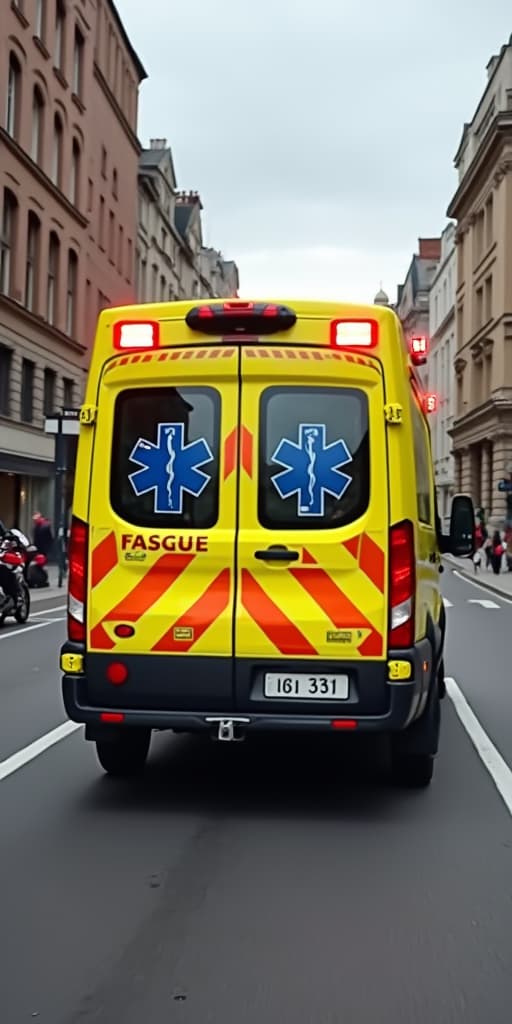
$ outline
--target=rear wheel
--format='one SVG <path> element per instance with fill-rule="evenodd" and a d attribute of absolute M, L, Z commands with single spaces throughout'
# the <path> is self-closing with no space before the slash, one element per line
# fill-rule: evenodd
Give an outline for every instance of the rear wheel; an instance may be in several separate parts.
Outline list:
<path fill-rule="evenodd" d="M 143 771 L 147 758 L 149 750 L 151 734 L 150 730 L 144 729 L 129 729 L 112 739 L 96 739 L 96 750 L 98 759 L 102 767 L 107 774 L 118 777 L 130 777 L 139 774 Z"/>
<path fill-rule="evenodd" d="M 20 624 L 24 624 L 28 619 L 30 612 L 30 593 L 27 585 L 25 581 L 22 581 L 20 585 L 21 596 L 20 599 L 20 603 L 15 612 L 15 620 Z"/>
<path fill-rule="evenodd" d="M 427 754 L 402 754 L 393 752 L 392 757 L 392 777 L 395 784 L 403 787 L 412 788 L 424 788 L 429 785 L 433 777 L 434 761 L 434 756 Z"/>
<path fill-rule="evenodd" d="M 434 761 L 438 748 L 440 725 L 440 699 L 437 672 L 430 683 L 430 691 L 425 709 L 421 717 L 404 731 L 391 736 L 391 771 L 392 779 L 395 784 L 409 788 L 424 788 L 429 785 L 433 777 Z"/>

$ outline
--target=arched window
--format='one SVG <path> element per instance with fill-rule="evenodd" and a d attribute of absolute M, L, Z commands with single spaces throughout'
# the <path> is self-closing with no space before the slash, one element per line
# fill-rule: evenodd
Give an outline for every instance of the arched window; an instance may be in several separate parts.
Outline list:
<path fill-rule="evenodd" d="M 16 240 L 18 205 L 15 195 L 9 189 L 4 189 L 0 241 L 0 292 L 6 295 L 10 295 L 12 291 L 12 283 L 16 253 Z"/>
<path fill-rule="evenodd" d="M 66 13 L 64 0 L 56 0 L 55 34 L 54 41 L 54 59 L 55 67 L 62 72 L 64 71 L 65 55 L 65 23 Z"/>
<path fill-rule="evenodd" d="M 77 291 L 78 269 L 78 258 L 76 253 L 70 249 L 68 255 L 68 273 L 67 284 L 66 307 L 66 333 L 71 337 L 75 337 L 76 319 L 76 303 Z"/>
<path fill-rule="evenodd" d="M 6 129 L 10 136 L 16 139 L 18 138 L 20 117 L 21 95 L 21 66 L 15 54 L 11 52 L 9 58 L 7 97 L 6 120 Z"/>
<path fill-rule="evenodd" d="M 44 97 L 39 87 L 35 86 L 33 94 L 32 123 L 31 157 L 35 163 L 42 164 L 42 154 L 44 134 Z"/>
<path fill-rule="evenodd" d="M 56 325 L 58 317 L 58 298 L 59 276 L 60 248 L 59 238 L 55 232 L 51 232 L 49 241 L 48 264 L 47 289 L 47 319 L 50 325 Z"/>
<path fill-rule="evenodd" d="M 62 171 L 63 149 L 63 124 L 60 116 L 57 112 L 54 119 L 54 133 L 52 159 L 52 180 L 55 185 L 60 188 L 62 184 Z"/>
<path fill-rule="evenodd" d="M 81 150 L 78 140 L 73 138 L 70 183 L 70 192 L 69 196 L 70 200 L 76 207 L 80 206 L 79 200 L 80 196 L 80 181 L 81 159 Z"/>
<path fill-rule="evenodd" d="M 39 267 L 40 226 L 40 221 L 37 215 L 31 210 L 28 215 L 27 238 L 26 266 L 25 279 L 25 305 L 28 310 L 33 312 L 37 310 L 38 301 Z"/>

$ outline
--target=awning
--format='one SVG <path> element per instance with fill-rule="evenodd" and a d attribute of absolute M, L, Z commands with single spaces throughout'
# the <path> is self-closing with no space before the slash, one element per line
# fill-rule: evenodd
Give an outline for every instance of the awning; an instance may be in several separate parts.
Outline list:
<path fill-rule="evenodd" d="M 16 454 L 7 453 L 0 451 L 0 472 L 12 473 L 24 476 L 32 476 L 46 478 L 54 475 L 54 463 L 51 461 L 40 460 Z"/>

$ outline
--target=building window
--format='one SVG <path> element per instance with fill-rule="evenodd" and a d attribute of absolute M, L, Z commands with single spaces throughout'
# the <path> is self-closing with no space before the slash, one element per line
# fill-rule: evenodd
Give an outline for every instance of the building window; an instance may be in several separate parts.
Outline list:
<path fill-rule="evenodd" d="M 483 288 L 481 287 L 476 289 L 475 298 L 475 330 L 479 330 L 483 324 Z"/>
<path fill-rule="evenodd" d="M 73 250 L 69 250 L 68 261 L 67 295 L 66 298 L 66 333 L 71 337 L 75 337 L 76 321 L 76 307 L 77 289 L 78 267 L 78 258 L 76 254 Z"/>
<path fill-rule="evenodd" d="M 105 180 L 107 176 L 107 153 L 106 148 L 102 145 L 101 154 L 101 175 Z"/>
<path fill-rule="evenodd" d="M 2 230 L 0 240 L 0 292 L 6 295 L 10 295 L 12 290 L 12 282 L 14 266 L 18 206 L 16 198 L 9 190 L 5 188 L 2 216 Z"/>
<path fill-rule="evenodd" d="M 94 184 L 92 179 L 88 179 L 88 189 L 87 208 L 87 212 L 91 213 L 93 209 L 94 188 Z"/>
<path fill-rule="evenodd" d="M 44 99 L 40 88 L 36 86 L 33 93 L 32 120 L 31 157 L 34 162 L 42 166 L 42 150 L 44 135 Z"/>
<path fill-rule="evenodd" d="M 56 411 L 55 402 L 56 380 L 56 372 L 46 367 L 44 374 L 44 386 L 43 407 L 44 415 L 48 416 Z"/>
<path fill-rule="evenodd" d="M 167 289 L 166 281 L 164 276 L 161 276 L 160 281 L 160 299 L 163 303 L 164 302 L 166 298 L 166 287 Z"/>
<path fill-rule="evenodd" d="M 58 237 L 55 233 L 51 231 L 49 245 L 48 267 L 47 288 L 47 319 L 50 325 L 56 326 L 58 312 L 58 287 L 60 251 L 60 243 Z"/>
<path fill-rule="evenodd" d="M 492 275 L 485 279 L 485 322 L 489 322 L 492 318 Z"/>
<path fill-rule="evenodd" d="M 77 139 L 73 139 L 72 152 L 70 183 L 70 193 L 69 197 L 71 202 L 78 208 L 79 207 L 80 179 L 81 152 L 80 145 Z"/>
<path fill-rule="evenodd" d="M 492 193 L 486 204 L 486 246 L 488 250 L 492 246 L 494 238 L 493 211 L 493 198 Z"/>
<path fill-rule="evenodd" d="M 30 210 L 28 217 L 26 263 L 25 286 L 25 307 L 32 312 L 36 310 L 37 305 L 38 268 L 39 260 L 40 230 L 40 221 L 36 214 Z"/>
<path fill-rule="evenodd" d="M 73 92 L 78 97 L 82 97 L 83 93 L 83 73 L 85 40 L 79 28 L 75 26 L 74 54 L 73 63 Z"/>
<path fill-rule="evenodd" d="M 64 0 L 56 0 L 55 40 L 54 43 L 54 60 L 56 68 L 63 72 L 65 59 L 65 9 Z"/>
<path fill-rule="evenodd" d="M 9 135 L 16 139 L 18 136 L 19 129 L 21 94 L 21 66 L 15 54 L 11 53 L 9 57 L 8 83 L 7 94 L 6 123 L 6 129 Z"/>
<path fill-rule="evenodd" d="M 35 34 L 41 41 L 44 41 L 46 36 L 46 0 L 36 0 Z"/>
<path fill-rule="evenodd" d="M 24 0 L 14 0 L 14 6 L 23 16 L 24 14 Z"/>
<path fill-rule="evenodd" d="M 477 216 L 475 229 L 476 235 L 476 261 L 479 262 L 483 254 L 484 242 L 484 212 L 482 209 Z"/>
<path fill-rule="evenodd" d="M 115 168 L 113 172 L 112 187 L 112 194 L 115 199 L 119 198 L 118 197 L 118 173 Z"/>
<path fill-rule="evenodd" d="M 22 359 L 22 366 L 21 391 L 21 420 L 28 423 L 33 421 L 34 380 L 34 363 L 27 359 Z"/>
<path fill-rule="evenodd" d="M 74 398 L 74 382 L 72 379 L 64 378 L 63 381 L 63 402 L 64 408 L 73 408 Z"/>
<path fill-rule="evenodd" d="M 117 258 L 118 270 L 121 275 L 123 271 L 124 245 L 124 231 L 122 226 L 120 224 L 118 234 L 118 256 Z"/>
<path fill-rule="evenodd" d="M 4 345 L 0 345 L 0 415 L 9 416 L 10 410 L 10 381 L 12 357 L 12 351 Z"/>
<path fill-rule="evenodd" d="M 161 234 L 161 244 L 162 252 L 165 254 L 167 246 L 167 234 L 165 230 L 166 229 L 162 229 Z"/>
<path fill-rule="evenodd" d="M 60 115 L 56 114 L 54 120 L 54 134 L 52 160 L 52 172 L 51 179 L 56 186 L 60 188 L 62 184 L 62 169 L 63 147 L 63 125 Z"/>
<path fill-rule="evenodd" d="M 110 210 L 109 217 L 109 245 L 108 250 L 109 258 L 110 262 L 115 263 L 115 219 L 114 212 Z"/>
<path fill-rule="evenodd" d="M 100 248 L 104 250 L 105 246 L 105 200 L 103 196 L 100 196 L 99 213 L 99 244 Z"/>
<path fill-rule="evenodd" d="M 134 268 L 133 265 L 133 244 L 130 238 L 127 243 L 127 269 L 126 278 L 128 283 L 131 283 L 133 279 Z"/>
<path fill-rule="evenodd" d="M 157 265 L 152 265 L 152 292 L 151 296 L 152 300 L 156 302 L 158 297 L 157 293 L 158 291 L 158 269 Z"/>

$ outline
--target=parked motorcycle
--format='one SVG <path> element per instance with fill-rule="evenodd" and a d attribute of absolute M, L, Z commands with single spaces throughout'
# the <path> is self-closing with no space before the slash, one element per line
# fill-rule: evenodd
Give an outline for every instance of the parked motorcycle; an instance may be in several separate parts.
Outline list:
<path fill-rule="evenodd" d="M 20 624 L 27 622 L 30 612 L 30 592 L 26 581 L 24 568 L 26 551 L 29 546 L 29 542 L 19 530 L 6 530 L 0 540 L 0 627 L 7 617 L 13 617 Z"/>

